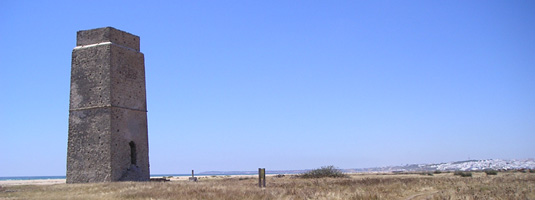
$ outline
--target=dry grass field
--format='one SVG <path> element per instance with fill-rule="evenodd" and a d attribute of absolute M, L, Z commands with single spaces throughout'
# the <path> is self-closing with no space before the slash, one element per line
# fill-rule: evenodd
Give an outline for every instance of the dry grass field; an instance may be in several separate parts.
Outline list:
<path fill-rule="evenodd" d="M 505 172 L 489 177 L 484 173 L 474 173 L 472 177 L 465 177 L 455 176 L 451 173 L 442 173 L 431 176 L 414 174 L 401 175 L 387 174 L 353 174 L 348 178 L 329 178 L 309 179 L 297 178 L 293 176 L 276 177 L 272 176 L 267 176 L 267 188 L 259 188 L 257 180 L 254 176 L 228 177 L 203 177 L 197 182 L 186 181 L 183 177 L 179 179 L 174 178 L 171 182 L 127 182 L 80 184 L 32 185 L 2 186 L 0 190 L 0 199 L 535 199 L 535 173 Z"/>

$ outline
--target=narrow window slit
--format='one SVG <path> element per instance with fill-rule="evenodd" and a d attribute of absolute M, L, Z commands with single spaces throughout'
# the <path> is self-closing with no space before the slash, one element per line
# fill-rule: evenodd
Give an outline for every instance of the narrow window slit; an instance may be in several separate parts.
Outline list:
<path fill-rule="evenodd" d="M 137 157 L 136 146 L 134 142 L 132 140 L 129 144 L 130 148 L 130 156 L 131 164 L 136 165 L 137 165 Z"/>

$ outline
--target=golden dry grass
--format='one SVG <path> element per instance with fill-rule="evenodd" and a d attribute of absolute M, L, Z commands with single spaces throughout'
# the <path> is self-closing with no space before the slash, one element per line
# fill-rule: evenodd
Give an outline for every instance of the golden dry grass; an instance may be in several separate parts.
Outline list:
<path fill-rule="evenodd" d="M 177 180 L 169 182 L 128 182 L 76 184 L 4 186 L 0 190 L 0 199 L 535 199 L 535 174 L 529 173 L 500 173 L 495 176 L 487 176 L 483 173 L 474 173 L 474 177 L 463 177 L 455 176 L 451 173 L 436 174 L 432 176 L 414 175 L 399 175 L 385 174 L 381 175 L 365 174 L 355 174 L 347 178 L 302 179 L 289 176 L 278 178 L 271 176 L 267 178 L 267 188 L 258 188 L 256 178 L 232 177 L 203 178 L 196 182 Z"/>

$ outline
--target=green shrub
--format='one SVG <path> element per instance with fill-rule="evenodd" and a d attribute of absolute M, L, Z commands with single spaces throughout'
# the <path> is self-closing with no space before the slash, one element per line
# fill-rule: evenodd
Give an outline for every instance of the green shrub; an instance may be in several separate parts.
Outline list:
<path fill-rule="evenodd" d="M 431 172 L 424 172 L 420 173 L 420 175 L 433 176 L 433 173 Z"/>
<path fill-rule="evenodd" d="M 472 173 L 471 172 L 457 171 L 453 174 L 456 175 L 458 175 L 462 177 L 472 177 Z"/>
<path fill-rule="evenodd" d="M 437 170 L 432 173 L 437 174 L 443 173 L 439 170 Z"/>
<path fill-rule="evenodd" d="M 286 176 L 283 174 L 278 174 L 274 176 L 277 178 L 282 178 Z"/>
<path fill-rule="evenodd" d="M 496 175 L 499 173 L 495 170 L 486 170 L 485 172 L 487 176 L 490 175 Z"/>
<path fill-rule="evenodd" d="M 344 173 L 340 170 L 338 169 L 333 166 L 325 166 L 318 169 L 311 170 L 299 175 L 299 177 L 304 178 L 322 178 L 326 177 L 337 178 L 343 178 L 350 177 Z"/>
<path fill-rule="evenodd" d="M 461 177 L 472 177 L 472 173 L 470 172 L 465 172 L 461 174 Z"/>

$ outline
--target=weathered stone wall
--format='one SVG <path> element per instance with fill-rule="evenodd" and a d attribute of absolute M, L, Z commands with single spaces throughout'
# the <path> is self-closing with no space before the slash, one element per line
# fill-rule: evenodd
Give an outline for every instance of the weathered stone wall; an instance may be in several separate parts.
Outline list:
<path fill-rule="evenodd" d="M 70 107 L 69 114 L 69 132 L 67 166 L 67 183 L 119 181 L 149 181 L 148 138 L 147 127 L 144 56 L 139 50 L 139 37 L 110 27 L 77 32 L 77 45 L 72 54 Z"/>

